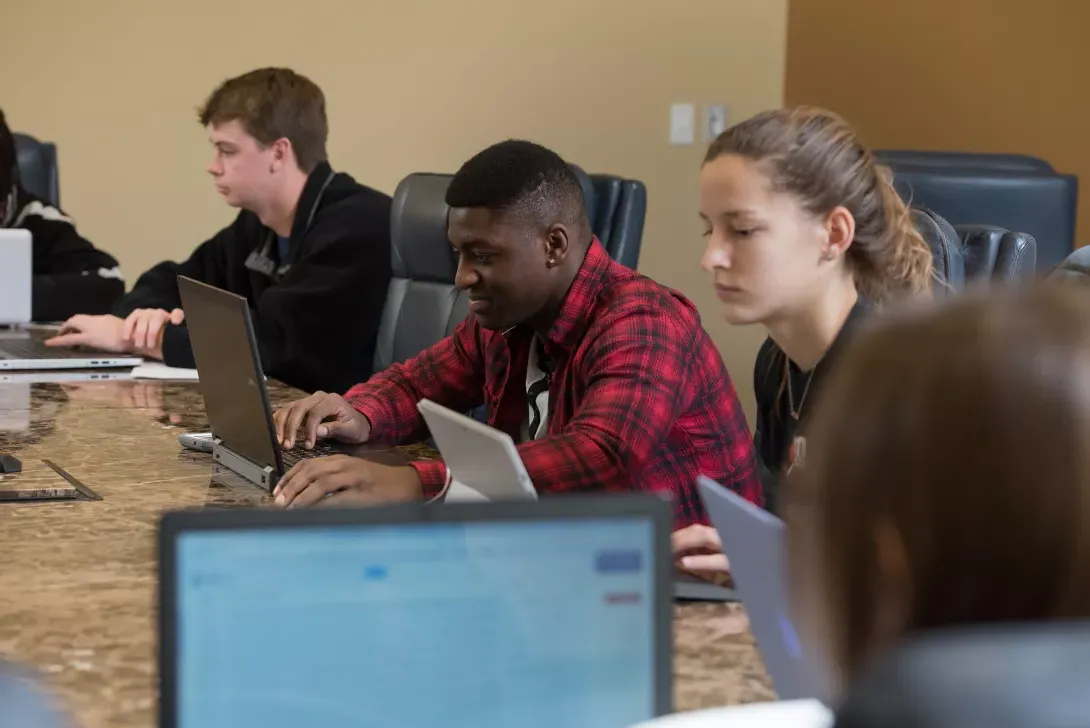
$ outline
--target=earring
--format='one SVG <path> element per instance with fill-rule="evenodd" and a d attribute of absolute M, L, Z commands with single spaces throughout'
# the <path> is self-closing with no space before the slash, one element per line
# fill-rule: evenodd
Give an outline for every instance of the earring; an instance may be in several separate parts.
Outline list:
<path fill-rule="evenodd" d="M 827 262 L 834 260 L 835 256 L 831 251 L 825 251 L 822 256 L 822 260 Z"/>

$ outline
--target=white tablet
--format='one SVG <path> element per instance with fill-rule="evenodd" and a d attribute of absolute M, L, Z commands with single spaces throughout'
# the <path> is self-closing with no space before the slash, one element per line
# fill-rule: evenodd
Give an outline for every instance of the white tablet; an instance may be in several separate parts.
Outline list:
<path fill-rule="evenodd" d="M 453 480 L 445 495 L 445 501 L 492 501 L 510 499 L 537 499 L 537 493 L 522 462 L 514 442 L 509 435 L 424 398 L 417 404 Z"/>

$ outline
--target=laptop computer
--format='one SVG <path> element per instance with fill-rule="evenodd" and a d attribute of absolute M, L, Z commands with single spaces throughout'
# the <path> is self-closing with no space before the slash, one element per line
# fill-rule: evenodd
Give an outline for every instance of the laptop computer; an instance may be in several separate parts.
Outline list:
<path fill-rule="evenodd" d="M 719 535 L 730 564 L 736 591 L 746 610 L 752 632 L 776 693 L 781 700 L 828 699 L 827 685 L 813 663 L 807 660 L 789 614 L 783 521 L 706 477 L 700 477 L 697 484 L 706 510 Z"/>
<path fill-rule="evenodd" d="M 96 351 L 81 348 L 65 349 L 46 347 L 43 341 L 49 336 L 44 332 L 23 330 L 32 319 L 32 238 L 30 232 L 22 229 L 0 229 L 0 370 L 43 370 L 135 367 L 143 362 L 141 357 L 131 355 Z"/>
<path fill-rule="evenodd" d="M 671 711 L 672 654 L 668 503 L 645 495 L 445 504 L 407 504 L 369 508 L 178 511 L 164 515 L 159 533 L 160 727 L 165 728 L 348 726 L 451 727 L 567 726 L 618 728 Z"/>
<path fill-rule="evenodd" d="M 31 323 L 32 281 L 32 237 L 29 231 L 21 229 L 0 229 L 0 326 L 19 326 Z"/>
<path fill-rule="evenodd" d="M 178 284 L 207 417 L 213 437 L 213 459 L 251 483 L 271 492 L 281 477 L 300 459 L 332 454 L 338 450 L 330 443 L 320 443 L 311 451 L 298 446 L 290 450 L 283 450 L 277 441 L 270 403 L 247 300 L 243 297 L 183 276 L 178 276 Z"/>
<path fill-rule="evenodd" d="M 423 399 L 416 404 L 441 454 L 452 479 L 444 500 L 450 502 L 473 500 L 497 500 L 509 498 L 537 499 L 537 493 L 526 470 L 512 438 L 507 434 L 427 399 Z"/>
<path fill-rule="evenodd" d="M 60 349 L 45 346 L 46 333 L 21 329 L 32 322 L 32 237 L 29 231 L 21 229 L 0 229 L 0 370 L 42 370 L 134 367 L 142 363 L 142 357 L 83 349 Z"/>

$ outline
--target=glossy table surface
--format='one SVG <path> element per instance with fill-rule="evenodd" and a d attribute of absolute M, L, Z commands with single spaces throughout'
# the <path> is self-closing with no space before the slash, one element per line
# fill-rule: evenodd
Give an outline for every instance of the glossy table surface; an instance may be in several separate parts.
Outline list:
<path fill-rule="evenodd" d="M 60 383 L 0 383 L 0 451 L 16 455 L 23 463 L 23 473 L 0 477 L 0 496 L 44 488 L 58 499 L 44 502 L 0 502 L 0 655 L 35 667 L 82 727 L 97 728 L 155 725 L 156 668 L 155 649 L 156 524 L 163 511 L 179 508 L 267 503 L 268 495 L 213 465 L 210 456 L 181 450 L 176 439 L 181 432 L 208 429 L 197 383 L 125 379 Z M 693 602 L 675 606 L 675 709 L 681 710 L 768 699 L 774 697 L 739 606 Z M 425 456 L 423 449 L 405 448 L 398 452 L 376 451 L 369 456 L 385 460 Z M 270 381 L 272 404 L 293 400 L 299 393 Z"/>

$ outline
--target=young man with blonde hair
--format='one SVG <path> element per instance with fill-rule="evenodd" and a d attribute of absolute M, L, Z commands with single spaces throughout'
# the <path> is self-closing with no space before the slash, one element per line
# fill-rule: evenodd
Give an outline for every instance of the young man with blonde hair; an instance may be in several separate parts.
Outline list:
<path fill-rule="evenodd" d="M 109 316 L 73 316 L 50 343 L 57 346 L 82 345 L 114 351 L 130 351 L 180 367 L 194 367 L 176 276 L 184 275 L 248 298 L 265 373 L 301 389 L 342 391 L 371 374 L 375 340 L 391 274 L 390 251 L 390 197 L 330 168 L 325 151 L 328 132 L 324 94 L 313 82 L 289 69 L 263 68 L 226 81 L 214 91 L 200 111 L 200 122 L 207 130 L 215 152 L 208 168 L 218 192 L 231 207 L 242 208 L 234 222 L 197 248 L 184 263 L 164 262 L 145 272 Z"/>

